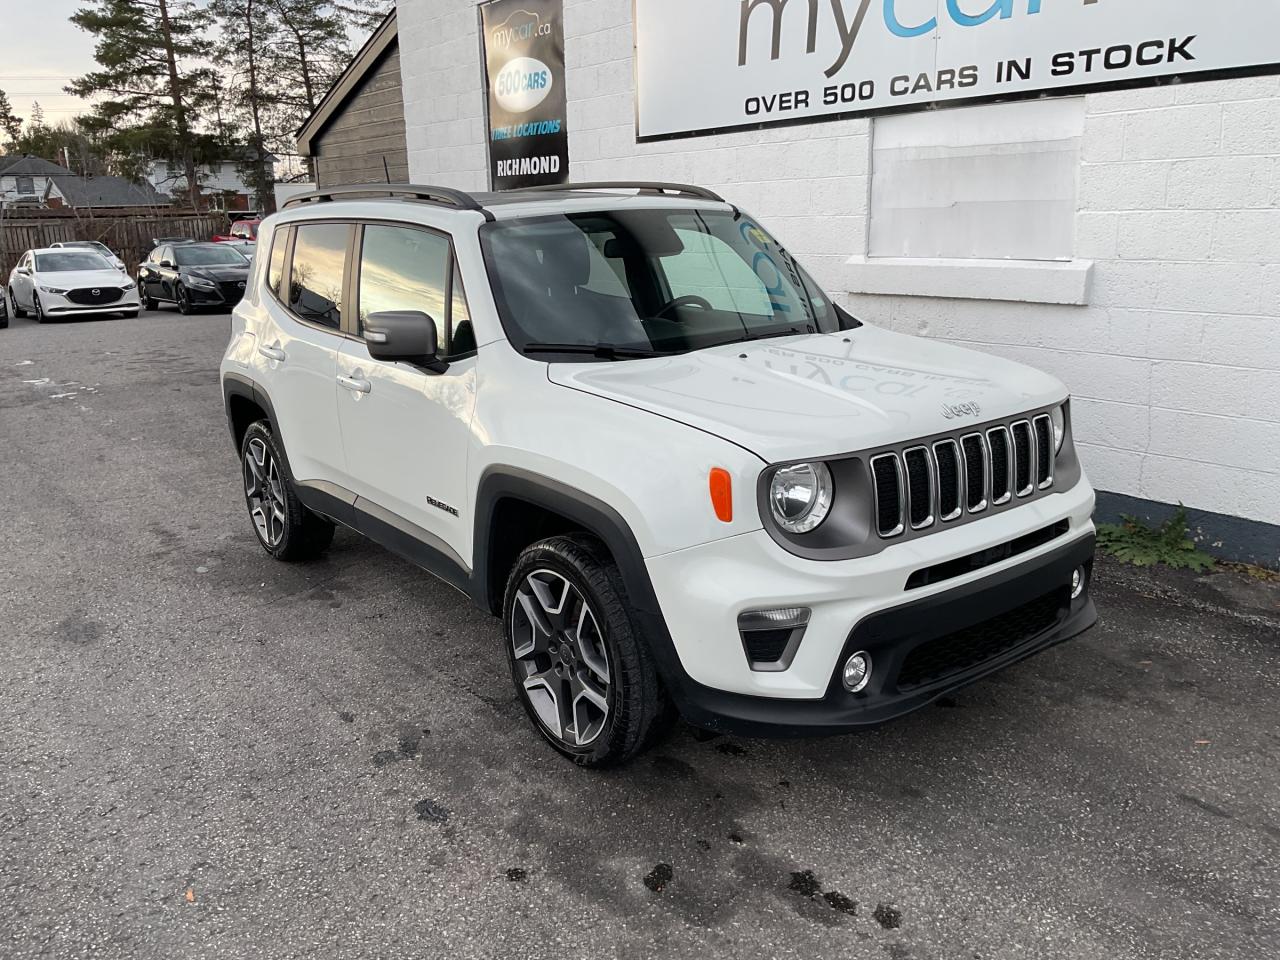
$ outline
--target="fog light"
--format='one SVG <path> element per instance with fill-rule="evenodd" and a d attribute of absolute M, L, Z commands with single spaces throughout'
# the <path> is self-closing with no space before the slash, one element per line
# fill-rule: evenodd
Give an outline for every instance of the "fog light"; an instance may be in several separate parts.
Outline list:
<path fill-rule="evenodd" d="M 1083 567 L 1078 567 L 1073 571 L 1071 583 L 1071 591 L 1070 596 L 1072 600 L 1077 599 L 1083 591 L 1085 584 L 1085 572 Z"/>
<path fill-rule="evenodd" d="M 864 651 L 860 651 L 853 654 L 847 659 L 843 669 L 842 682 L 848 691 L 855 693 L 864 689 L 870 680 L 871 672 L 871 664 L 870 655 Z"/>

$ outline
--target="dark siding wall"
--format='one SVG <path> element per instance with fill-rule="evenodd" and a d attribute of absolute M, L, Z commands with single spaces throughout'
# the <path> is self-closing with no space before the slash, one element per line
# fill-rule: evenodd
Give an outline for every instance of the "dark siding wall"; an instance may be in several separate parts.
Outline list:
<path fill-rule="evenodd" d="M 323 131 L 313 141 L 313 150 L 317 159 L 317 175 L 319 186 L 329 186 L 347 183 L 385 182 L 384 155 L 392 182 L 407 182 L 408 165 L 398 45 L 392 45 Z"/>

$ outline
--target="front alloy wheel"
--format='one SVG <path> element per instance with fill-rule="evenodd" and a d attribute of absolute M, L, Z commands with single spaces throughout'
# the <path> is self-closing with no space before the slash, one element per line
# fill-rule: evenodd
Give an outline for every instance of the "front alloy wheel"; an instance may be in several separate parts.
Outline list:
<path fill-rule="evenodd" d="M 598 738 L 609 715 L 611 674 L 607 649 L 595 616 L 582 593 L 567 578 L 549 569 L 540 569 L 528 574 L 516 592 L 511 625 L 512 653 L 518 674 L 523 673 L 522 686 L 536 717 L 548 733 L 570 747 L 586 747 Z"/>
<path fill-rule="evenodd" d="M 180 283 L 177 288 L 177 305 L 180 313 L 184 315 L 190 315 L 192 311 L 192 307 L 186 287 Z"/>
<path fill-rule="evenodd" d="M 281 480 L 276 462 L 262 437 L 254 437 L 246 444 L 244 456 L 244 473 L 245 495 L 248 502 L 251 516 L 261 540 L 270 549 L 276 549 L 285 535 L 286 507 Z"/>
<path fill-rule="evenodd" d="M 571 533 L 536 542 L 522 550 L 508 577 L 503 606 L 508 659 L 517 695 L 534 726 L 557 751 L 585 767 L 601 767 L 625 762 L 657 741 L 672 725 L 677 715 L 660 679 L 647 639 L 640 634 L 618 565 L 603 542 L 585 533 Z"/>

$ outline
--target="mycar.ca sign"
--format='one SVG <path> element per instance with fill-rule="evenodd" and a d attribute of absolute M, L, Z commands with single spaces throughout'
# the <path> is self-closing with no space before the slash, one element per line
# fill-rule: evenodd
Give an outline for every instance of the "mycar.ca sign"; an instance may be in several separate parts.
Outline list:
<path fill-rule="evenodd" d="M 481 29 L 484 54 L 491 186 L 497 190 L 565 182 L 568 174 L 568 134 L 565 119 L 566 107 L 562 0 L 495 0 L 480 6 Z"/>
<path fill-rule="evenodd" d="M 1280 72 L 1280 0 L 635 0 L 637 131 L 641 141 L 779 123 L 806 122 L 964 101 L 1007 99 L 1113 86 L 1131 86 L 1250 73 Z"/>

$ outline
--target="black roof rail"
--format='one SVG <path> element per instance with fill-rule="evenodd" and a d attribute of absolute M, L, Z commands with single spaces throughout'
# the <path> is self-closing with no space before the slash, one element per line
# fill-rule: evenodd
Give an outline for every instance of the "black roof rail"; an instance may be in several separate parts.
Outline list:
<path fill-rule="evenodd" d="M 402 183 L 367 183 L 334 186 L 295 196 L 284 202 L 282 209 L 314 202 L 327 202 L 339 197 L 373 194 L 391 196 L 407 196 L 414 199 L 481 213 L 488 222 L 495 219 L 470 193 L 448 187 Z"/>
<path fill-rule="evenodd" d="M 726 202 L 721 196 L 706 188 L 693 185 L 674 183 L 642 181 L 583 181 L 558 184 L 550 184 L 519 188 L 516 192 L 565 191 L 611 189 L 636 189 L 642 192 L 665 194 L 670 193 L 718 202 Z"/>

